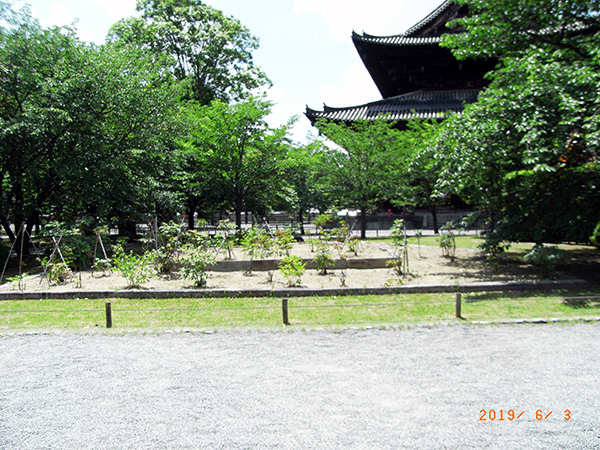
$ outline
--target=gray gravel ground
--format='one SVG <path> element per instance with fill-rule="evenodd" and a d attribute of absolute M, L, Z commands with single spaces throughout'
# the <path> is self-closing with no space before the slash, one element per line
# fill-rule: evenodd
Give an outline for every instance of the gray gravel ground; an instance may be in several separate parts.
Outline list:
<path fill-rule="evenodd" d="M 146 334 L 104 334 L 16 335 L 0 337 L 0 449 L 231 449 L 270 448 L 293 449 L 489 449 L 600 449 L 600 323 L 567 325 L 438 326 L 407 329 L 288 332 L 254 332 Z M 496 421 L 481 421 L 481 409 L 496 411 Z M 553 412 L 547 419 L 536 421 L 536 411 Z M 518 420 L 508 421 L 508 410 L 523 414 Z M 571 421 L 563 419 L 566 410 L 571 410 Z M 501 409 L 505 420 L 499 421 Z"/>

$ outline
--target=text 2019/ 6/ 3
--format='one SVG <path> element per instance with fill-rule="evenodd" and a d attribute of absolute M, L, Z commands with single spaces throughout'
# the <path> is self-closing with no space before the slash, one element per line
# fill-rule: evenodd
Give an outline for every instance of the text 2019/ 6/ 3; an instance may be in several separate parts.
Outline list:
<path fill-rule="evenodd" d="M 526 418 L 527 416 L 524 411 L 515 410 L 511 409 L 507 410 L 501 409 L 497 411 L 493 409 L 488 410 L 482 409 L 480 412 L 480 421 L 514 421 L 522 418 Z M 552 417 L 553 411 L 544 411 L 537 409 L 535 415 L 536 420 L 540 421 L 549 419 Z M 572 412 L 568 409 L 563 412 L 562 418 L 566 421 L 572 420 Z M 560 416 L 556 413 L 554 417 Z"/>

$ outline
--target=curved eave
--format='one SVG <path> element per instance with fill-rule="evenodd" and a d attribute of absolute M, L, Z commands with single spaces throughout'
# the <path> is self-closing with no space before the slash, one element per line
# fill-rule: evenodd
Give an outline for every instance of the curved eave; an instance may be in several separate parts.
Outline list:
<path fill-rule="evenodd" d="M 443 119 L 448 112 L 461 113 L 464 109 L 465 104 L 473 103 L 477 100 L 477 96 L 480 90 L 476 89 L 465 90 L 435 91 L 430 92 L 418 91 L 358 106 L 337 108 L 324 105 L 324 111 L 318 111 L 307 107 L 305 114 L 313 125 L 319 118 L 337 122 L 353 122 L 359 120 L 373 120 L 384 115 L 390 122 L 405 122 L 415 119 Z"/>
<path fill-rule="evenodd" d="M 421 21 L 410 28 L 403 34 L 407 36 L 413 35 L 418 33 L 425 28 L 448 10 L 453 3 L 450 1 L 444 1 L 442 4 Z"/>
<path fill-rule="evenodd" d="M 360 35 L 353 31 L 352 38 L 354 44 L 358 51 L 360 44 L 386 46 L 409 46 L 432 45 L 439 45 L 441 40 L 440 36 L 424 36 L 410 37 L 405 35 L 383 36 L 372 36 L 365 33 Z"/>

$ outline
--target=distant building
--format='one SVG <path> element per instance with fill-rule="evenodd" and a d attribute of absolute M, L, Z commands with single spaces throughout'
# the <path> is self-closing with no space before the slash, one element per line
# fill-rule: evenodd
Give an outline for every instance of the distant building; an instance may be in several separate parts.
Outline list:
<path fill-rule="evenodd" d="M 409 120 L 417 118 L 441 118 L 447 111 L 462 112 L 465 104 L 476 102 L 478 93 L 487 85 L 484 75 L 495 67 L 497 61 L 485 60 L 474 60 L 458 61 L 448 49 L 440 46 L 440 39 L 443 34 L 465 32 L 464 28 L 458 27 L 450 28 L 447 23 L 456 18 L 465 17 L 468 13 L 467 6 L 446 1 L 424 19 L 402 34 L 384 37 L 353 33 L 352 40 L 362 60 L 384 99 L 363 105 L 338 108 L 325 106 L 322 112 L 307 107 L 305 114 L 314 126 L 316 119 L 325 119 L 333 121 L 349 123 L 361 119 L 373 119 L 382 114 L 387 114 L 390 120 L 398 123 L 397 127 L 403 129 Z"/>

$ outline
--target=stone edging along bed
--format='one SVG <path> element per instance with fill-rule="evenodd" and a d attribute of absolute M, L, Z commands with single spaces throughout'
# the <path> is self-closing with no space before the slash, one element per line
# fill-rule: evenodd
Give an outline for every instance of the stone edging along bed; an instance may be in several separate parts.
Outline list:
<path fill-rule="evenodd" d="M 483 282 L 458 285 L 443 284 L 437 285 L 415 285 L 369 288 L 344 288 L 322 289 L 300 288 L 260 289 L 243 290 L 235 289 L 178 289 L 174 290 L 132 289 L 92 291 L 50 291 L 22 292 L 16 291 L 0 292 L 0 301 L 7 300 L 71 299 L 78 298 L 92 299 L 117 298 L 178 298 L 231 297 L 274 297 L 278 298 L 295 297 L 359 295 L 376 295 L 422 293 L 452 293 L 522 291 L 565 289 L 582 289 L 587 287 L 587 282 L 583 280 L 564 280 L 558 281 L 543 280 L 539 281 Z"/>

